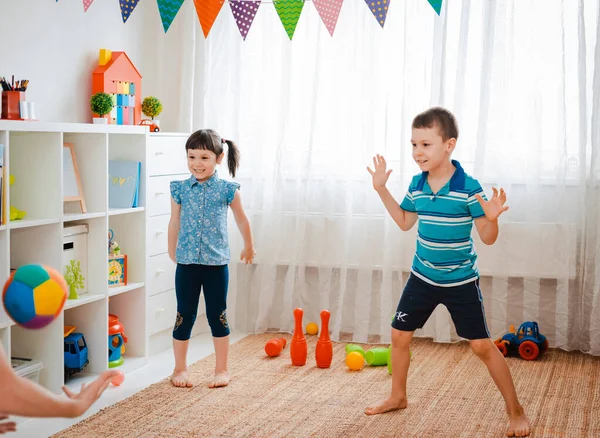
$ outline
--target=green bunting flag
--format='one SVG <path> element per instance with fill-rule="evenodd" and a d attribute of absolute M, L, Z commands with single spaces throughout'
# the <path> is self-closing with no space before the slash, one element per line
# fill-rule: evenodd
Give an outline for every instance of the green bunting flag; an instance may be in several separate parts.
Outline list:
<path fill-rule="evenodd" d="M 277 0 L 273 2 L 277 12 L 289 38 L 292 39 L 303 8 L 304 2 L 303 0 Z"/>

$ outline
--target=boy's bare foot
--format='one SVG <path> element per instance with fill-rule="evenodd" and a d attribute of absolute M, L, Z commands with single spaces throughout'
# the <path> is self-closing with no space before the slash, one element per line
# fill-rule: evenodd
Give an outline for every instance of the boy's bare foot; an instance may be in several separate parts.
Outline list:
<path fill-rule="evenodd" d="M 175 370 L 171 376 L 171 380 L 172 384 L 176 387 L 191 388 L 193 385 L 190 381 L 186 370 L 182 371 L 179 371 Z"/>
<path fill-rule="evenodd" d="M 506 435 L 510 437 L 525 437 L 530 435 L 531 429 L 528 417 L 525 414 L 522 408 L 519 412 L 515 414 L 509 414 L 509 419 L 510 423 Z"/>
<path fill-rule="evenodd" d="M 213 381 L 209 384 L 209 388 L 214 388 L 227 386 L 228 385 L 230 381 L 230 377 L 228 372 L 226 371 L 222 372 L 216 373 L 214 377 L 213 376 Z"/>
<path fill-rule="evenodd" d="M 373 415 L 380 414 L 396 410 L 403 409 L 407 407 L 407 398 L 393 399 L 391 397 L 371 407 L 365 408 L 365 414 L 369 415 Z"/>

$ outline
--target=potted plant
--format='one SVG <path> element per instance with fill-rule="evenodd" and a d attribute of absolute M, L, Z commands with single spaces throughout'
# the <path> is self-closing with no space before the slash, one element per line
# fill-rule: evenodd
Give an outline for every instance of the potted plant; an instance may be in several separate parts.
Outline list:
<path fill-rule="evenodd" d="M 82 274 L 80 262 L 75 260 L 70 260 L 69 265 L 66 266 L 66 272 L 64 277 L 69 287 L 69 295 L 68 299 L 78 299 L 79 295 L 77 294 L 77 290 L 84 287 L 84 283 L 85 278 Z"/>
<path fill-rule="evenodd" d="M 158 116 L 162 111 L 163 107 L 161 101 L 157 98 L 153 96 L 149 96 L 144 99 L 142 103 L 142 111 L 144 115 L 151 118 L 155 125 L 160 126 L 159 120 L 153 119 Z"/>
<path fill-rule="evenodd" d="M 109 94 L 101 92 L 95 94 L 91 97 L 90 102 L 91 109 L 93 113 L 98 115 L 100 117 L 93 117 L 93 123 L 98 124 L 107 124 L 108 120 L 104 117 L 111 112 L 114 106 L 113 97 Z"/>

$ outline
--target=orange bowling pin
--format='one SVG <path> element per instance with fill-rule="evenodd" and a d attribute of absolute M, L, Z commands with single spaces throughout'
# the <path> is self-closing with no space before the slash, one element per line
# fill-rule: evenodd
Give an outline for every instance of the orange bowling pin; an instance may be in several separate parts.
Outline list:
<path fill-rule="evenodd" d="M 321 320 L 321 333 L 315 351 L 315 356 L 317 367 L 322 368 L 329 368 L 332 362 L 333 350 L 332 343 L 330 339 L 328 327 L 330 318 L 330 311 L 324 310 L 320 312 Z"/>
<path fill-rule="evenodd" d="M 290 344 L 290 351 L 291 363 L 296 366 L 301 366 L 305 365 L 307 357 L 307 345 L 303 330 L 302 322 L 303 312 L 301 308 L 294 309 L 295 327 L 293 337 Z"/>
<path fill-rule="evenodd" d="M 267 342 L 265 346 L 265 351 L 267 355 L 271 357 L 275 357 L 279 356 L 283 348 L 285 348 L 286 342 L 286 338 L 279 338 L 277 339 L 272 339 Z"/>

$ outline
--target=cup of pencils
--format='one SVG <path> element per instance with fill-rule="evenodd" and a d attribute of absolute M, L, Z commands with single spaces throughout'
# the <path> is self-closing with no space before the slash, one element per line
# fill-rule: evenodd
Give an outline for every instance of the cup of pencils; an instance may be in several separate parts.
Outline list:
<path fill-rule="evenodd" d="M 29 80 L 17 80 L 15 84 L 14 75 L 12 77 L 12 81 L 10 82 L 3 77 L 0 78 L 0 85 L 2 88 L 2 119 L 13 120 L 22 120 L 26 118 L 21 116 L 21 102 L 26 102 L 26 92 Z"/>

